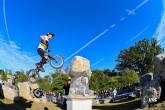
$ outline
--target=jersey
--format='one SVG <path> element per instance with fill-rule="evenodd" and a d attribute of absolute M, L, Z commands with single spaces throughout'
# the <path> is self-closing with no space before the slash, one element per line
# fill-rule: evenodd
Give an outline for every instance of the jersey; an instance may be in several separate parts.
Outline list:
<path fill-rule="evenodd" d="M 40 48 L 44 50 L 44 51 L 48 48 L 48 44 L 49 40 L 48 41 L 48 36 L 45 35 L 44 37 L 46 41 L 46 42 L 43 40 L 40 41 L 38 48 Z"/>

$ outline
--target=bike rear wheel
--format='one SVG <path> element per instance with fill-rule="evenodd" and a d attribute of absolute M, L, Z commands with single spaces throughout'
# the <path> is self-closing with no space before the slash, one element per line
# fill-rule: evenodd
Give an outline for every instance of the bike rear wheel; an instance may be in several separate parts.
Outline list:
<path fill-rule="evenodd" d="M 34 69 L 30 69 L 27 73 L 27 78 L 29 82 L 33 84 L 38 82 L 40 78 L 38 71 Z"/>
<path fill-rule="evenodd" d="M 50 64 L 53 68 L 57 69 L 61 68 L 64 64 L 64 60 L 62 56 L 58 54 L 55 54 L 55 56 L 54 54 L 50 60 Z"/>

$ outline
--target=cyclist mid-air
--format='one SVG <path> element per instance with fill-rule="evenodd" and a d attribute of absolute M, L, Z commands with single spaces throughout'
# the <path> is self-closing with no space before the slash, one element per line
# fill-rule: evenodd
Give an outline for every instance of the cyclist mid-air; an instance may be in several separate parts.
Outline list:
<path fill-rule="evenodd" d="M 51 55 L 51 56 L 46 53 L 51 51 L 48 48 L 49 44 L 49 40 L 54 36 L 54 34 L 50 32 L 48 33 L 46 34 L 48 35 L 42 35 L 40 36 L 41 40 L 38 47 L 37 51 L 38 53 L 41 57 L 42 58 L 40 62 L 38 63 L 36 63 L 36 67 L 35 69 L 31 69 L 28 71 L 27 72 L 26 76 L 30 83 L 37 83 L 39 81 L 40 77 L 39 73 L 40 71 L 45 72 L 44 68 L 43 70 L 43 65 L 47 63 L 48 62 L 50 62 L 50 66 L 54 68 L 55 69 L 63 68 L 62 67 L 64 64 L 64 60 L 62 56 L 58 54 Z"/>
<path fill-rule="evenodd" d="M 37 51 L 38 53 L 41 57 L 42 58 L 40 62 L 35 64 L 37 65 L 36 66 L 41 69 L 40 70 L 40 71 L 45 72 L 44 67 L 43 69 L 43 65 L 47 63 L 48 61 L 48 54 L 47 56 L 46 52 L 50 52 L 49 48 L 48 50 L 49 42 L 49 41 L 54 35 L 54 34 L 50 32 L 48 33 L 46 34 L 48 35 L 42 35 L 40 36 L 41 40 L 38 47 Z"/>

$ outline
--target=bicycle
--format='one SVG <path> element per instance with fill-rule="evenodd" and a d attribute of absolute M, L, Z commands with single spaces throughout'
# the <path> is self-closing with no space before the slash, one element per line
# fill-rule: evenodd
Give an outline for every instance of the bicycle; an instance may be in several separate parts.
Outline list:
<path fill-rule="evenodd" d="M 50 63 L 51 67 L 56 68 L 54 69 L 58 69 L 61 68 L 64 64 L 64 60 L 62 56 L 58 54 L 56 54 L 52 56 L 48 55 L 48 60 Z M 28 81 L 33 84 L 38 82 L 40 78 L 39 71 L 40 73 L 40 67 L 36 66 L 36 68 L 34 69 L 30 69 L 29 72 L 28 70 L 26 75 L 28 80 Z"/>

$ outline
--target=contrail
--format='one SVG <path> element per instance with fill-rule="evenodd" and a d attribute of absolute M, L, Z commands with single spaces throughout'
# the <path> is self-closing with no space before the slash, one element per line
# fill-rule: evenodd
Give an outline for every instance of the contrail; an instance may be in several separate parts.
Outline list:
<path fill-rule="evenodd" d="M 78 50 L 67 58 L 64 60 L 66 61 L 76 54 L 83 49 L 93 42 L 100 37 L 105 34 L 109 31 L 109 28 L 105 30 L 97 36 L 90 41 Z"/>
<path fill-rule="evenodd" d="M 128 15 L 136 14 L 135 13 L 136 9 L 137 10 L 149 1 L 150 0 L 145 0 L 142 2 L 137 6 L 133 9 L 132 10 L 128 10 Z"/>
<path fill-rule="evenodd" d="M 8 29 L 6 19 L 5 6 L 5 0 L 3 0 L 3 7 L 4 19 L 5 24 L 6 28 L 6 30 L 9 41 L 10 43 L 10 39 Z"/>
<path fill-rule="evenodd" d="M 135 11 L 141 7 L 149 1 L 150 0 L 145 0 L 141 3 L 134 9 Z"/>
<path fill-rule="evenodd" d="M 102 58 L 102 59 L 98 61 L 91 65 L 91 67 L 92 67 L 98 64 L 104 60 L 104 58 Z"/>
<path fill-rule="evenodd" d="M 100 34 L 86 44 L 74 53 L 64 60 L 66 61 L 76 54 L 83 49 L 93 42 L 100 37 L 109 31 L 110 29 L 115 27 L 116 25 L 117 24 L 112 24 L 112 25 Z M 150 0 L 145 0 L 142 2 L 132 10 L 131 9 L 131 13 L 132 11 L 133 13 L 141 7 Z M 121 21 L 125 19 L 125 17 L 123 17 L 120 19 Z M 128 13 L 128 15 L 129 15 L 129 14 Z"/>
<path fill-rule="evenodd" d="M 157 20 L 159 16 L 157 16 L 154 20 L 141 31 L 134 37 L 124 44 L 128 44 L 129 43 L 138 37 L 142 34 L 148 29 L 150 28 L 153 23 Z M 158 40 L 158 42 L 159 42 L 159 41 Z"/>
<path fill-rule="evenodd" d="M 151 24 L 147 26 L 134 37 L 124 44 L 128 44 L 129 43 L 138 37 L 146 31 L 151 25 Z"/>

